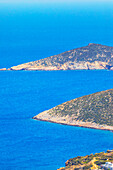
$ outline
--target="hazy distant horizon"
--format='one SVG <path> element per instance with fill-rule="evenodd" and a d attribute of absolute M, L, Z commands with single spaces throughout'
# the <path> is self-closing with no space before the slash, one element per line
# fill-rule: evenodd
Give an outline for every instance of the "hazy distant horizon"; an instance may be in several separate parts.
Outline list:
<path fill-rule="evenodd" d="M 7 4 L 12 3 L 91 3 L 89 4 L 94 3 L 112 3 L 113 1 L 111 0 L 91 0 L 93 1 L 87 0 L 78 0 L 80 1 L 76 0 L 15 0 L 17 1 L 13 0 L 0 0 L 0 3 L 9 3 Z"/>

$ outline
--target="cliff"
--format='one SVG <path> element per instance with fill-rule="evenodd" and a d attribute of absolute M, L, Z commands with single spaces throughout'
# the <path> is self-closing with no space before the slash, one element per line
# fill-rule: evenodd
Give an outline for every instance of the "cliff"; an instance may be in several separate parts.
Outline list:
<path fill-rule="evenodd" d="M 65 165 L 67 166 L 59 169 L 57 170 L 80 170 L 78 169 L 85 170 L 98 169 L 102 169 L 102 164 L 103 166 L 106 162 L 110 162 L 113 163 L 113 150 L 109 151 L 109 149 L 106 153 L 104 152 L 97 153 L 84 156 L 78 156 L 74 158 L 72 158 L 66 161 Z"/>
<path fill-rule="evenodd" d="M 109 90 L 103 91 L 77 98 L 59 105 L 49 110 L 43 112 L 32 118 L 34 119 L 52 122 L 57 123 L 75 126 L 79 126 L 84 127 L 99 129 L 108 130 L 113 130 L 113 89 L 111 89 Z"/>
<path fill-rule="evenodd" d="M 103 45 L 91 43 L 84 47 L 74 49 L 63 53 L 39 60 L 30 62 L 23 64 L 18 65 L 10 68 L 7 70 L 79 70 L 83 69 L 85 70 L 104 69 L 113 70 L 113 47 L 111 47 Z"/>

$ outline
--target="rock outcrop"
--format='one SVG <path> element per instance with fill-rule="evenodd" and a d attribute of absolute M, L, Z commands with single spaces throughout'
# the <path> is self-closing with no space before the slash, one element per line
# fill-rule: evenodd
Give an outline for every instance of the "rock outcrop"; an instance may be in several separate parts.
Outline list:
<path fill-rule="evenodd" d="M 78 48 L 56 55 L 52 56 L 39 60 L 30 62 L 23 64 L 18 65 L 10 68 L 7 70 L 83 70 L 87 70 L 104 69 L 113 70 L 113 47 L 111 47 L 103 45 L 91 43 L 89 45 L 84 47 Z"/>

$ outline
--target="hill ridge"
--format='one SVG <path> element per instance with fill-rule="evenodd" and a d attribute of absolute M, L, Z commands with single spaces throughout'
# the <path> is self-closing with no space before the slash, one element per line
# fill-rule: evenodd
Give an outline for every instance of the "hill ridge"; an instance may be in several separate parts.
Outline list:
<path fill-rule="evenodd" d="M 109 89 L 104 91 L 98 92 L 88 95 L 87 95 L 77 98 L 71 100 L 63 103 L 52 108 L 41 113 L 36 116 L 33 117 L 33 119 L 44 121 L 63 124 L 68 125 L 85 127 L 97 129 L 109 130 L 113 130 L 113 89 Z"/>
<path fill-rule="evenodd" d="M 39 60 L 33 61 L 15 66 L 12 67 L 8 69 L 3 68 L 3 69 L 0 70 L 89 70 L 102 69 L 113 70 L 113 47 L 108 46 L 99 44 L 91 43 L 90 43 L 86 46 L 77 48 L 63 52 L 59 54 L 55 55 L 45 58 Z"/>

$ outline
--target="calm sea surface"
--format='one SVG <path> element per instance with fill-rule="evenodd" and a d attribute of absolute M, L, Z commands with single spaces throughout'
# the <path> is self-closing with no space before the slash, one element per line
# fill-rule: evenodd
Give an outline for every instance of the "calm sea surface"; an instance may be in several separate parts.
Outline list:
<path fill-rule="evenodd" d="M 26 169 L 53 170 L 61 166 L 64 166 L 64 162 L 69 158 L 74 157 L 78 155 L 84 155 L 97 152 L 104 151 L 113 148 L 113 133 L 111 132 L 99 130 L 94 130 L 82 128 L 67 126 L 33 120 L 31 118 L 35 115 L 45 110 L 71 99 L 95 92 L 112 88 L 113 86 L 113 71 L 54 71 L 48 72 L 42 71 L 14 71 L 16 72 L 10 71 L 11 72 L 5 71 L 7 72 L 0 72 L 0 129 L 0 169 Z"/>
<path fill-rule="evenodd" d="M 84 155 L 104 151 L 108 149 L 113 149 L 113 133 L 106 131 L 60 125 L 46 122 L 42 122 L 31 119 L 34 116 L 43 111 L 51 108 L 66 101 L 85 95 L 108 89 L 113 88 L 113 71 L 53 71 L 49 72 L 41 71 L 12 71 L 0 72 L 0 169 L 5 170 L 31 169 L 46 170 L 54 170 L 64 165 L 64 162 L 68 159 L 80 155 Z M 91 42 L 113 46 L 113 28 L 113 14 L 110 6 L 105 5 L 96 7 L 93 4 L 89 9 L 89 6 L 85 6 L 73 5 L 73 7 L 68 5 L 50 5 L 46 6 L 42 5 L 35 6 L 29 5 L 25 6 L 7 5 L 0 4 L 0 68 L 4 67 L 8 67 L 25 62 L 31 61 L 50 56 L 77 47 L 84 46 Z"/>

